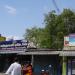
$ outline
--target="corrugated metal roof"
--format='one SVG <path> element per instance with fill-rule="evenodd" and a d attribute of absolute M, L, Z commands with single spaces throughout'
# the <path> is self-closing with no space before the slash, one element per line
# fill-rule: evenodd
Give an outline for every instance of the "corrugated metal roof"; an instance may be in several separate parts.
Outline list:
<path fill-rule="evenodd" d="M 58 51 L 47 49 L 32 49 L 26 50 L 28 49 L 24 49 L 22 50 L 0 50 L 0 54 L 13 54 L 11 53 L 15 54 L 15 53 L 19 55 L 53 55 L 66 56 L 75 56 L 75 50 L 69 51 L 71 50 L 67 51 L 69 50 Z"/>
<path fill-rule="evenodd" d="M 61 52 L 59 51 L 36 51 L 32 52 L 27 52 L 23 53 L 25 52 L 19 53 L 17 54 L 22 55 L 57 55 Z"/>
<path fill-rule="evenodd" d="M 69 51 L 65 50 L 67 51 L 60 51 L 59 57 L 60 56 L 75 56 L 75 51 Z"/>
<path fill-rule="evenodd" d="M 32 54 L 36 55 L 40 55 L 38 54 L 43 55 L 48 55 L 46 54 L 50 55 L 51 54 L 52 55 L 59 54 L 59 52 L 51 49 L 16 49 L 12 50 L 0 50 L 0 54 L 4 54 L 15 53 L 22 55 L 34 55 Z"/>
<path fill-rule="evenodd" d="M 17 53 L 15 54 L 21 53 L 26 51 L 19 51 L 21 50 L 16 51 L 12 50 L 2 50 L 1 49 L 0 54 L 14 54 Z"/>
<path fill-rule="evenodd" d="M 66 56 L 75 56 L 75 51 L 69 51 L 65 50 L 67 51 L 37 51 L 25 52 L 20 52 L 17 54 L 22 55 L 53 55 Z"/>

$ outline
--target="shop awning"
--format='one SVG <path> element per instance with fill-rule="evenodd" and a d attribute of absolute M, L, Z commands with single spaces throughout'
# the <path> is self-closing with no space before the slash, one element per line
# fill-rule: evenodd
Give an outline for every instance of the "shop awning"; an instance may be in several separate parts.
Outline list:
<path fill-rule="evenodd" d="M 21 55 L 59 55 L 60 51 L 33 51 L 29 52 L 21 52 L 17 54 Z"/>
<path fill-rule="evenodd" d="M 64 51 L 60 51 L 59 57 L 60 56 L 75 56 L 75 51 L 70 51 L 72 50 L 68 51 L 66 50 Z"/>
<path fill-rule="evenodd" d="M 24 53 L 26 51 L 19 51 L 21 50 L 17 51 L 12 51 L 14 50 L 10 51 L 12 50 L 6 50 L 8 51 L 5 50 L 1 51 L 0 49 L 0 54 L 13 54 Z"/>

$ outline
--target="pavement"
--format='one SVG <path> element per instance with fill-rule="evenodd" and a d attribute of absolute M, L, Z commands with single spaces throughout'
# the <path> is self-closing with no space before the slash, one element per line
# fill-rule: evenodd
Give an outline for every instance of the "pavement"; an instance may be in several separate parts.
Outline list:
<path fill-rule="evenodd" d="M 6 75 L 4 73 L 0 73 L 0 75 Z"/>

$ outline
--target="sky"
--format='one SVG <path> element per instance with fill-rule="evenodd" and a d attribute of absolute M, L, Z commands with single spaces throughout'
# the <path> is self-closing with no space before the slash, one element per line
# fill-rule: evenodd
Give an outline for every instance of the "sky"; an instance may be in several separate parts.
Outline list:
<path fill-rule="evenodd" d="M 23 36 L 26 31 L 26 29 L 28 29 L 34 27 L 34 26 L 39 27 L 44 27 L 44 14 L 46 14 L 51 11 L 54 10 L 56 10 L 57 14 L 58 12 L 56 9 L 55 5 L 54 5 L 52 0 L 0 0 L 0 34 L 2 34 L 4 36 L 8 37 L 15 36 L 16 38 L 23 37 Z M 55 0 L 57 5 L 60 10 L 60 12 L 62 12 L 64 8 L 69 8 L 73 10 L 75 10 L 75 0 Z"/>

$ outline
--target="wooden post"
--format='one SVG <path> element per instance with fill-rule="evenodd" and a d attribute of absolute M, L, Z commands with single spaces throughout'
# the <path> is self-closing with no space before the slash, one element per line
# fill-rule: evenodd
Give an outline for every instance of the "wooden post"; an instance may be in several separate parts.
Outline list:
<path fill-rule="evenodd" d="M 33 69 L 34 63 L 34 55 L 32 55 L 31 60 L 31 64 Z"/>

